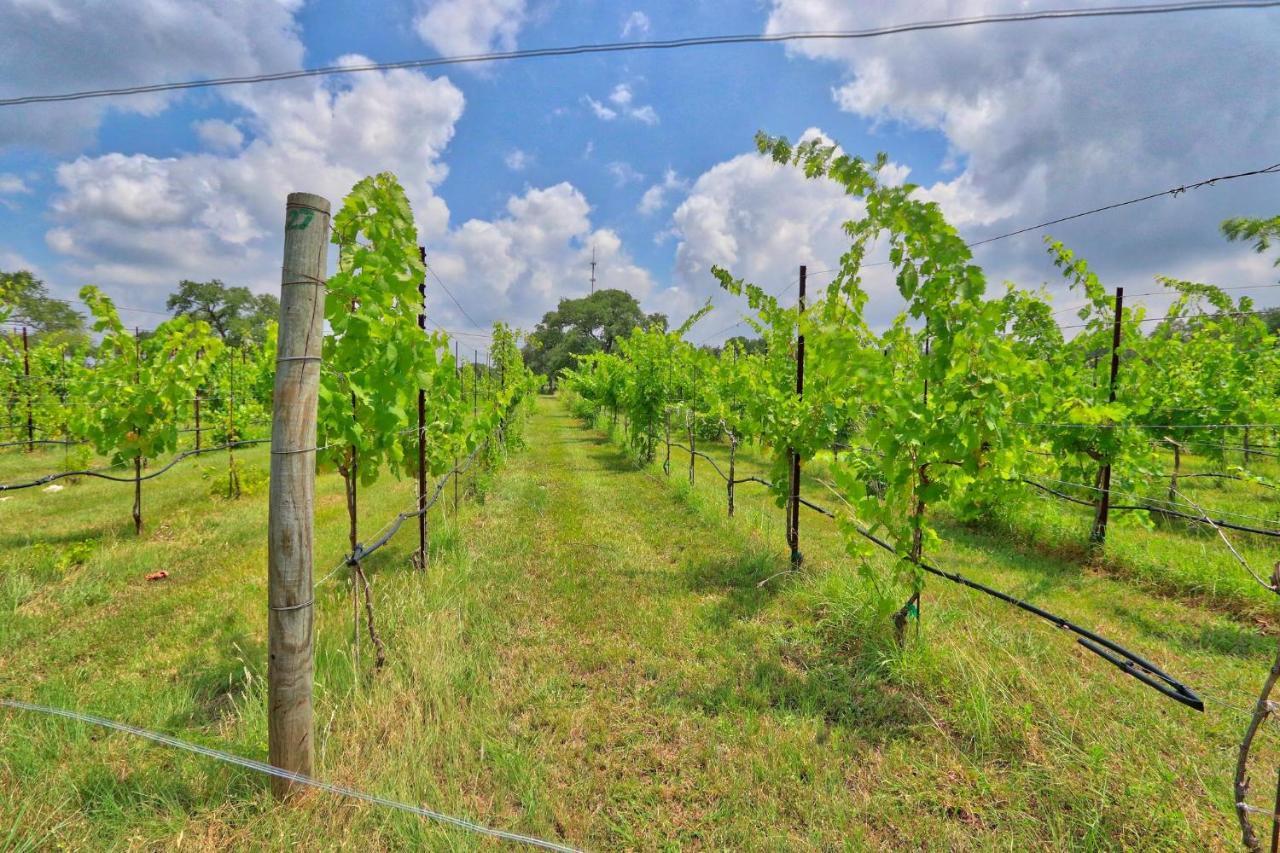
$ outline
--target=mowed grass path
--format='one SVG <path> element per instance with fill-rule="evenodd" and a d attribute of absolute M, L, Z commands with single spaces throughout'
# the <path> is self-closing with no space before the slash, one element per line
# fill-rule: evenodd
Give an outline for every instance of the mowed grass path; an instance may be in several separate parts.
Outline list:
<path fill-rule="evenodd" d="M 376 676 L 351 663 L 349 605 L 340 577 L 318 592 L 317 775 L 358 788 L 591 849 L 816 849 L 1231 848 L 1230 773 L 1242 720 L 1237 710 L 1216 704 L 1203 716 L 1163 699 L 1072 643 L 1069 637 L 1008 607 L 938 581 L 927 588 L 923 637 L 899 659 L 880 660 L 858 634 L 856 565 L 830 522 L 806 515 L 804 573 L 787 575 L 779 509 L 761 492 L 740 486 L 738 519 L 724 519 L 722 482 L 701 462 L 691 490 L 678 452 L 668 481 L 654 466 L 640 471 L 599 432 L 582 427 L 555 401 L 542 399 L 526 430 L 529 449 L 507 459 L 483 505 L 466 504 L 457 519 L 433 519 L 436 557 L 426 577 L 407 569 L 412 530 L 369 562 L 390 663 Z M 100 542 L 84 566 L 36 574 L 0 613 L 0 694 L 87 710 L 259 758 L 265 755 L 263 687 L 265 504 L 261 496 L 229 504 L 204 500 L 198 476 L 158 479 L 153 530 L 138 543 L 127 534 L 128 490 L 85 492 L 66 520 L 37 525 L 38 505 L 4 516 L 4 571 L 22 570 L 18 548 L 43 543 L 56 551 L 92 527 Z M 264 780 L 239 770 L 74 724 L 0 712 L 0 846 L 116 847 L 488 848 L 493 843 L 381 809 L 314 794 L 292 808 L 272 803 Z M 1247 626 L 974 532 L 949 545 L 938 561 L 1046 605 L 1134 646 L 1220 700 L 1242 705 L 1265 669 L 1271 643 Z M 327 474 L 320 481 L 317 571 L 326 571 L 343 538 L 340 486 Z M 369 533 L 412 498 L 410 485 L 387 483 L 362 497 Z M 140 572 L 177 565 L 173 584 L 146 585 Z M 1276 766 L 1276 738 L 1267 734 L 1259 767 Z M 101 521 L 103 495 L 111 495 L 114 522 Z M 1268 772 L 1254 799 L 1270 799 Z"/>

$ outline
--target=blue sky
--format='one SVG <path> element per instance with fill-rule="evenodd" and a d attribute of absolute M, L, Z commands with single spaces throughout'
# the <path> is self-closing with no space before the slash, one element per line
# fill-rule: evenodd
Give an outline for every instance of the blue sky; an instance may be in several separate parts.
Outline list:
<path fill-rule="evenodd" d="M 278 214 L 288 189 L 320 191 L 336 202 L 360 175 L 391 168 L 406 183 L 433 266 L 478 324 L 504 318 L 527 328 L 558 299 L 585 293 L 591 248 L 598 252 L 601 286 L 623 286 L 677 321 L 711 296 L 719 307 L 700 329 L 709 332 L 734 321 L 740 306 L 718 293 L 706 270 L 716 262 L 776 290 L 788 284 L 800 262 L 825 270 L 847 244 L 838 227 L 859 208 L 832 188 L 766 164 L 753 154 L 752 134 L 821 132 L 856 154 L 888 153 L 894 178 L 917 183 L 973 239 L 1126 197 L 1278 161 L 1280 13 L 1248 11 L 1133 19 L 1012 25 L 893 37 L 871 42 L 726 47 L 562 58 L 208 90 L 170 96 L 0 109 L 0 268 L 33 267 L 61 297 L 94 282 L 130 307 L 156 310 L 181 278 L 218 278 L 269 292 L 278 285 Z M 351 55 L 381 60 L 628 39 L 862 27 L 993 11 L 978 3 L 850 4 L 826 0 L 617 4 L 579 0 L 400 0 L 376 7 L 352 2 L 218 3 L 122 0 L 107 18 L 81 2 L 48 6 L 0 0 L 0 96 L 329 65 Z M 1274 214 L 1278 178 L 1263 176 L 1055 229 L 1098 266 L 1108 283 L 1150 286 L 1158 272 L 1234 286 L 1275 283 L 1269 261 L 1222 241 L 1216 225 L 1224 216 Z M 994 287 L 1007 278 L 1029 287 L 1055 279 L 1036 233 L 979 252 Z M 872 319 L 887 321 L 898 308 L 889 282 L 870 277 Z M 440 293 L 434 316 L 450 329 L 475 329 Z M 133 314 L 128 322 L 154 323 L 155 315 Z"/>

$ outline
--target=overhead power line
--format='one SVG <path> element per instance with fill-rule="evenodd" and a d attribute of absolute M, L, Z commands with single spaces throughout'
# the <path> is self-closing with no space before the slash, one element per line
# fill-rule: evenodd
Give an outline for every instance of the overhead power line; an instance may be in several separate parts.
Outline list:
<path fill-rule="evenodd" d="M 1192 190 L 1215 185 L 1219 183 L 1254 176 L 1280 174 L 1280 162 L 1268 166 L 1243 172 L 1212 177 L 1134 198 L 1083 211 L 1033 225 L 1023 227 L 988 238 L 966 243 L 968 249 L 1000 240 L 1039 230 L 1050 226 L 1166 196 L 1175 197 Z M 703 339 L 703 343 L 715 336 L 745 323 L 745 319 L 712 333 Z M 1275 285 L 1249 285 L 1222 289 L 1227 290 L 1267 288 Z M 890 265 L 890 261 L 860 264 L 862 269 Z M 795 278 L 791 283 L 776 294 L 775 298 L 790 290 L 799 281 Z M 1059 309 L 1052 313 L 1057 314 L 1075 308 L 1084 307 L 1082 303 Z M 837 270 L 818 270 L 810 275 L 832 272 Z M 1084 324 L 1061 327 L 1065 329 L 1081 328 Z M 1162 291 L 1136 295 L 1163 295 Z M 1267 311 L 1250 312 L 1263 315 Z"/>
<path fill-rule="evenodd" d="M 1265 174 L 1280 174 L 1280 162 L 1266 167 L 1238 173 L 1214 177 L 1115 203 L 1072 214 L 991 237 L 967 243 L 967 247 L 971 248 L 1044 228 L 1054 225 L 1165 196 L 1175 197 L 1188 191 L 1235 179 Z"/>
<path fill-rule="evenodd" d="M 444 291 L 449 298 L 467 320 L 471 322 L 476 329 L 480 329 L 484 326 L 478 322 L 466 311 L 443 281 L 431 266 L 427 266 L 427 269 Z"/>
<path fill-rule="evenodd" d="M 598 43 L 372 63 L 317 67 L 290 71 L 16 97 L 0 100 L 0 106 L 58 102 L 279 81 L 375 71 L 414 69 L 514 60 L 622 52 L 638 52 L 739 44 L 763 44 L 805 41 L 834 41 L 868 39 L 900 34 L 1005 23 L 1018 23 L 1047 20 L 1142 16 L 1202 11 L 1266 8 L 1280 6 L 1280 0 L 1209 0 L 1205 2 L 1164 3 L 1069 9 L 1052 9 L 923 21 L 856 30 L 721 35 L 652 41 Z"/>

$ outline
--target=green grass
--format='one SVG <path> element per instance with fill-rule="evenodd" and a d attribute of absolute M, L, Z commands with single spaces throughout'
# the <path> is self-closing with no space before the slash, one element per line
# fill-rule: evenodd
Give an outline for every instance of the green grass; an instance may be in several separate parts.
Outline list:
<path fill-rule="evenodd" d="M 356 667 L 351 651 L 350 600 L 341 574 L 317 590 L 317 776 L 365 790 L 592 849 L 1001 849 L 1226 848 L 1236 838 L 1229 787 L 1241 712 L 1216 703 L 1202 716 L 1162 698 L 1027 614 L 941 581 L 928 583 L 919 640 L 897 655 L 866 631 L 863 582 L 833 523 L 803 515 L 804 571 L 788 575 L 781 512 L 759 488 L 739 486 L 737 518 L 725 518 L 723 482 L 703 463 L 691 488 L 678 452 L 668 480 L 657 466 L 639 469 L 614 445 L 545 398 L 527 427 L 528 446 L 494 475 L 481 502 L 465 501 L 457 517 L 432 514 L 434 561 L 426 576 L 410 570 L 411 529 L 368 561 L 389 656 L 387 668 L 372 674 L 367 648 Z M 147 531 L 132 536 L 129 487 L 87 480 L 52 494 L 33 489 L 0 503 L 0 695 L 84 710 L 264 759 L 265 491 L 232 502 L 213 498 L 195 463 L 146 484 Z M 145 848 L 304 847 L 479 849 L 493 844 L 416 818 L 317 794 L 289 807 L 273 803 L 265 779 L 201 758 L 59 720 L 3 711 L 0 715 L 0 847 Z M 1069 549 L 998 531 L 949 524 L 939 563 L 1034 601 L 1139 650 L 1217 701 L 1243 707 L 1269 661 L 1272 642 L 1239 615 L 1171 587 L 1159 596 L 1137 576 L 1084 563 Z M 327 572 L 344 551 L 345 514 L 339 480 L 324 473 L 317 488 L 317 575 Z M 361 494 L 368 534 L 412 501 L 412 484 L 387 480 Z M 0 455 L 0 481 L 57 459 L 17 453 Z M 1268 729 L 1259 756 L 1260 779 L 1280 760 L 1280 740 Z M 262 448 L 242 453 L 247 469 L 267 464 Z M 172 576 L 153 584 L 142 576 L 160 567 Z M 743 453 L 739 470 L 763 470 Z"/>

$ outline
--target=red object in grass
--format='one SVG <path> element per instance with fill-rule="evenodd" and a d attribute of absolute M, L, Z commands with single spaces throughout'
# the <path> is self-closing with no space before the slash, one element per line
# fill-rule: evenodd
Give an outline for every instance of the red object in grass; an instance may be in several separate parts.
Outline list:
<path fill-rule="evenodd" d="M 148 581 L 156 581 L 165 579 L 169 576 L 167 571 L 161 570 L 146 575 L 145 578 Z"/>

